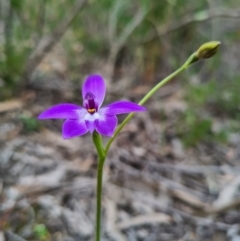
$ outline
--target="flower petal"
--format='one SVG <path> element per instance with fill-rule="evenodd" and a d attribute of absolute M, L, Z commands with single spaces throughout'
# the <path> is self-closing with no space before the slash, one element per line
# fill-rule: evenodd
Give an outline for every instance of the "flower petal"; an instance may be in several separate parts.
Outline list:
<path fill-rule="evenodd" d="M 44 111 L 38 116 L 38 119 L 77 119 L 79 116 L 79 111 L 83 110 L 82 107 L 72 104 L 65 103 L 63 104 L 55 105 Z"/>
<path fill-rule="evenodd" d="M 99 109 L 102 104 L 103 103 L 106 91 L 106 88 L 104 80 L 101 75 L 100 75 L 94 74 L 96 75 L 92 75 L 88 76 L 84 83 L 82 87 L 82 93 L 83 101 L 89 92 L 93 94 L 95 98 L 95 101 Z"/>
<path fill-rule="evenodd" d="M 96 125 L 96 121 L 85 121 L 87 128 L 89 129 L 90 133 L 93 133 L 94 129 L 95 131 Z"/>
<path fill-rule="evenodd" d="M 87 133 L 88 131 L 88 129 L 84 121 L 74 120 L 68 119 L 63 123 L 62 130 L 62 135 L 64 139 L 67 139 L 83 135 Z"/>
<path fill-rule="evenodd" d="M 146 108 L 135 103 L 127 101 L 119 101 L 112 103 L 102 108 L 101 108 L 100 112 L 104 113 L 106 115 L 115 115 L 127 113 L 136 112 L 146 111 Z"/>
<path fill-rule="evenodd" d="M 102 135 L 108 136 L 112 136 L 117 125 L 117 123 L 118 121 L 116 116 L 104 116 L 104 118 L 99 119 L 97 124 L 96 127 L 97 132 Z"/>

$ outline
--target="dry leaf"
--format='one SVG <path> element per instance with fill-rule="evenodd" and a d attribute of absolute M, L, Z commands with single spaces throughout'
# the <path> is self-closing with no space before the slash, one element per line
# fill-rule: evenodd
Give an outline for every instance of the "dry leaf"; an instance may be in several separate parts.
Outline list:
<path fill-rule="evenodd" d="M 17 100 L 12 100 L 4 102 L 0 102 L 0 113 L 13 110 L 15 109 L 19 109 L 23 107 L 23 102 L 19 99 L 15 99 Z"/>

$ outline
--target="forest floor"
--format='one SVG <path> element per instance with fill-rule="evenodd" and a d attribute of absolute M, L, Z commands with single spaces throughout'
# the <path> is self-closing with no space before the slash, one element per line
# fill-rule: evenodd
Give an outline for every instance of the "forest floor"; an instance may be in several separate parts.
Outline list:
<path fill-rule="evenodd" d="M 214 142 L 201 142 L 193 147 L 185 148 L 183 143 L 175 131 L 179 114 L 185 110 L 187 105 L 181 97 L 180 88 L 173 84 L 160 91 L 167 94 L 159 94 L 147 103 L 148 112 L 137 114 L 125 127 L 112 146 L 104 168 L 103 199 L 103 241 L 226 241 L 240 241 L 240 134 L 232 135 L 226 144 Z M 61 102 L 62 93 L 30 90 L 25 92 L 22 98 L 0 103 L 0 241 L 49 241 L 66 241 L 93 240 L 94 235 L 95 203 L 97 156 L 89 134 L 79 138 L 63 140 L 61 136 L 61 121 L 36 121 L 36 117 L 41 111 L 55 103 Z M 140 98 L 136 92 L 126 93 L 127 97 Z M 164 119 L 159 115 L 164 112 Z M 119 121 L 124 119 L 120 116 Z"/>

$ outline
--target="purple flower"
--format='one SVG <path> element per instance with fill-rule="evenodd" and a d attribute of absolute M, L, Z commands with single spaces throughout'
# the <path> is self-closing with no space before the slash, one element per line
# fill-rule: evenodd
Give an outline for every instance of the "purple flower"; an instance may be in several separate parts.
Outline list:
<path fill-rule="evenodd" d="M 90 75 L 83 84 L 82 91 L 83 103 L 83 107 L 74 104 L 66 103 L 56 105 L 46 110 L 39 115 L 37 119 L 66 119 L 62 127 L 62 135 L 64 139 L 72 138 L 74 137 L 83 135 L 90 131 L 91 133 L 95 130 L 102 135 L 108 136 L 112 136 L 117 125 L 118 121 L 116 115 L 120 114 L 145 111 L 145 108 L 137 104 L 127 101 L 118 101 L 110 104 L 104 107 L 100 108 L 104 100 L 106 89 L 105 83 L 103 79 L 100 75 Z"/>

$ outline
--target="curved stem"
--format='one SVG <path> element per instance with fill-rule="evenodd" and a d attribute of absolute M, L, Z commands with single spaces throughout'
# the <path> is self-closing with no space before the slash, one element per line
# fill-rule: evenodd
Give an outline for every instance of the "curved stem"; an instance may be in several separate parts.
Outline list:
<path fill-rule="evenodd" d="M 112 138 L 110 138 L 106 145 L 106 147 L 104 148 L 101 136 L 95 131 L 93 134 L 93 141 L 96 147 L 98 154 L 98 160 L 97 181 L 97 188 L 96 217 L 96 241 L 101 241 L 101 216 L 102 194 L 102 184 L 103 168 L 106 156 L 112 143 L 128 121 L 132 118 L 134 114 L 130 113 L 125 119 L 118 127 L 115 132 Z M 192 64 L 203 58 L 208 58 L 215 54 L 215 49 L 219 46 L 220 42 L 215 42 L 210 45 L 202 45 L 205 47 L 200 47 L 198 51 L 193 53 L 181 67 L 161 81 L 147 93 L 139 103 L 139 105 L 143 105 L 147 100 L 163 86 L 175 77 L 185 70 Z"/>
<path fill-rule="evenodd" d="M 118 127 L 114 134 L 114 135 L 108 142 L 105 149 L 104 150 L 102 139 L 100 135 L 95 131 L 92 137 L 98 153 L 98 160 L 97 181 L 97 186 L 96 193 L 97 191 L 96 212 L 96 241 L 101 241 L 101 216 L 102 194 L 102 184 L 103 168 L 106 157 L 107 154 L 112 143 L 115 139 L 116 137 L 128 121 L 133 117 L 133 113 L 130 113 L 125 119 Z M 195 53 L 188 58 L 188 59 L 180 68 L 168 76 L 160 82 L 153 88 L 149 91 L 139 103 L 141 105 L 142 105 L 158 90 L 164 85 L 176 76 L 182 72 L 186 69 L 193 63 L 197 61 Z"/>
<path fill-rule="evenodd" d="M 139 105 L 142 105 L 156 92 L 164 85 L 170 81 L 172 79 L 185 70 L 193 63 L 197 61 L 195 52 L 193 53 L 181 67 L 171 74 L 158 83 L 158 84 L 147 93 L 139 103 Z M 134 114 L 132 113 L 130 113 L 118 127 L 115 132 L 113 136 L 113 137 L 110 138 L 106 145 L 105 152 L 106 156 L 112 143 L 115 139 L 116 137 L 123 128 L 128 121 L 132 118 Z"/>

